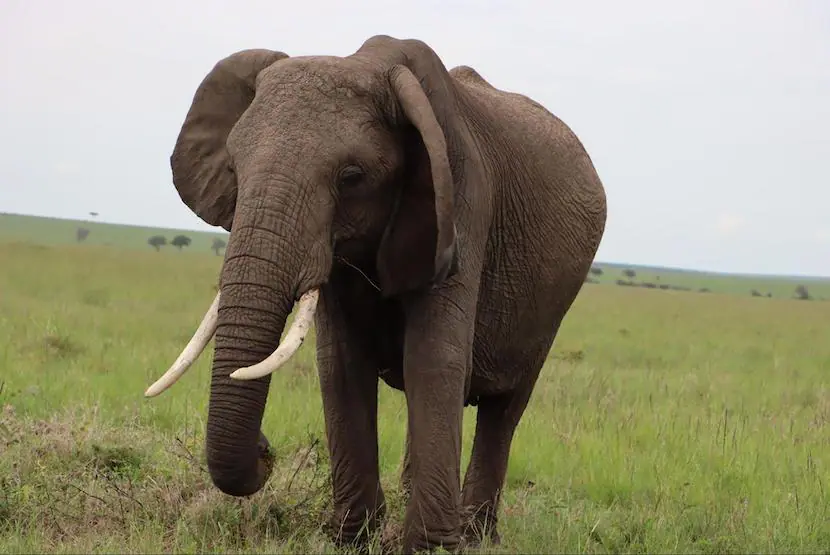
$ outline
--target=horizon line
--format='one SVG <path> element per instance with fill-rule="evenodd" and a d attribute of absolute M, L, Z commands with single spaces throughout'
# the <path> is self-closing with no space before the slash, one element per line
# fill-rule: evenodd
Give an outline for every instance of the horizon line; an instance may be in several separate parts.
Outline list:
<path fill-rule="evenodd" d="M 666 266 L 654 263 L 642 263 L 611 261 L 603 261 L 595 259 L 591 266 L 632 267 L 636 268 L 691 273 L 710 274 L 708 275 L 769 279 L 795 279 L 830 280 L 830 276 L 811 274 L 778 274 L 743 272 L 732 272 L 684 267 Z M 0 210 L 0 216 L 15 216 L 97 224 L 150 229 L 161 229 L 173 231 L 186 231 L 196 233 L 223 235 L 229 235 L 229 232 L 218 226 L 214 229 L 201 229 L 170 226 L 159 226 L 111 221 L 87 218 L 74 218 L 10 212 Z"/>

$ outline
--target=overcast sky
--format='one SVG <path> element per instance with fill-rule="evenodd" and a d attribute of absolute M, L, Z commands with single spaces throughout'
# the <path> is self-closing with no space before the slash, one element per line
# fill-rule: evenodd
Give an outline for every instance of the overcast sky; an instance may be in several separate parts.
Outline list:
<path fill-rule="evenodd" d="M 181 203 L 171 183 L 169 156 L 197 85 L 217 60 L 235 51 L 256 46 L 284 51 L 291 55 L 353 53 L 370 35 L 381 34 L 426 40 L 449 67 L 470 64 L 495 86 L 531 96 L 565 121 L 585 144 L 607 189 L 609 217 L 598 260 L 724 271 L 830 275 L 830 2 L 773 0 L 669 1 L 665 0 L 547 1 L 330 1 L 177 0 L 121 1 L 4 0 L 0 5 L 0 118 L 0 211 L 73 218 L 97 211 L 101 221 L 194 229 L 210 229 Z"/>

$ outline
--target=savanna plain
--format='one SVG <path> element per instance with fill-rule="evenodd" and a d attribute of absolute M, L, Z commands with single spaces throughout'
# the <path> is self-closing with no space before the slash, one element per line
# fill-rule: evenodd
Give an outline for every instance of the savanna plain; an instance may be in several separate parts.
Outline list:
<path fill-rule="evenodd" d="M 600 283 L 587 283 L 564 322 L 514 440 L 500 515 L 501 546 L 485 545 L 479 551 L 495 553 L 830 553 L 830 306 L 828 281 L 808 282 L 817 300 L 796 300 L 789 295 L 796 283 L 776 282 L 767 289 L 788 293 L 753 297 L 744 279 L 690 274 L 676 278 L 686 284 L 705 281 L 707 292 L 614 285 L 619 268 L 606 267 Z M 330 494 L 323 419 L 312 337 L 273 379 L 263 427 L 278 455 L 275 471 L 265 489 L 247 500 L 225 497 L 212 486 L 204 464 L 203 447 L 212 345 L 174 388 L 149 401 L 142 393 L 178 356 L 215 293 L 222 257 L 211 252 L 205 237 L 180 251 L 168 246 L 156 252 L 139 237 L 133 246 L 48 241 L 33 231 L 30 240 L 19 234 L 0 241 L 0 508 L 0 552 L 105 553 L 196 552 L 336 552 L 324 529 Z M 382 480 L 389 504 L 388 533 L 402 520 L 403 500 L 397 487 L 407 416 L 403 396 L 381 384 L 379 425 Z M 468 461 L 476 408 L 465 411 L 463 465 Z M 99 225 L 89 237 L 107 232 Z"/>

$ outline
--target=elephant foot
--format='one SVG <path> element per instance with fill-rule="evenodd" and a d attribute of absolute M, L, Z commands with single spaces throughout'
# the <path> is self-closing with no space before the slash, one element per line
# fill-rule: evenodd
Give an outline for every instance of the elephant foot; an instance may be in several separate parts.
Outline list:
<path fill-rule="evenodd" d="M 484 534 L 478 532 L 469 526 L 463 533 L 462 538 L 465 548 L 470 549 L 480 549 L 485 542 L 492 546 L 497 546 L 501 544 L 500 536 L 495 528 L 491 529 Z"/>
<path fill-rule="evenodd" d="M 438 545 L 429 544 L 426 542 L 414 542 L 415 547 L 404 548 L 404 529 L 401 523 L 390 521 L 385 524 L 380 541 L 380 554 L 388 554 L 434 552 L 439 546 L 450 552 L 461 553 L 470 545 L 463 536 L 459 536 L 458 541 L 453 549 L 452 543 L 443 542 Z"/>
<path fill-rule="evenodd" d="M 417 490 L 417 485 L 408 501 L 403 523 L 403 553 L 433 552 L 439 548 L 448 552 L 459 552 L 464 546 L 462 531 L 462 520 L 458 505 L 452 502 L 441 505 L 435 503 L 435 499 Z"/>
<path fill-rule="evenodd" d="M 459 536 L 458 541 L 453 548 L 452 544 L 442 543 L 438 545 L 431 545 L 415 543 L 415 547 L 404 548 L 404 535 L 403 526 L 397 522 L 388 522 L 384 528 L 381 536 L 379 553 L 385 555 L 387 554 L 435 552 L 439 546 L 446 551 L 453 553 L 461 553 L 467 548 L 471 546 L 463 536 Z"/>
<path fill-rule="evenodd" d="M 385 519 L 385 509 L 382 503 L 376 508 L 370 509 L 366 508 L 345 510 L 336 510 L 328 522 L 327 526 L 329 535 L 338 548 L 349 548 L 356 549 L 361 553 L 366 551 L 374 535 L 381 527 Z"/>
<path fill-rule="evenodd" d="M 338 549 L 342 549 L 355 550 L 361 553 L 367 552 L 372 539 L 379 526 L 372 523 L 368 520 L 357 526 L 353 526 L 338 525 L 336 521 L 332 520 L 328 523 L 328 534 L 332 541 Z"/>
<path fill-rule="evenodd" d="M 488 509 L 482 508 L 477 511 L 470 508 L 464 512 L 464 523 L 463 535 L 467 547 L 478 548 L 486 541 L 495 546 L 500 545 L 501 541 L 497 526 L 497 521 L 494 514 Z"/>
<path fill-rule="evenodd" d="M 463 536 L 460 534 L 460 530 L 452 531 L 430 532 L 421 527 L 405 526 L 403 541 L 403 553 L 420 553 L 424 552 L 433 553 L 439 548 L 450 553 L 460 553 L 467 545 Z"/>
<path fill-rule="evenodd" d="M 404 544 L 403 548 L 399 553 L 410 554 L 421 554 L 426 553 L 431 554 L 435 553 L 440 549 L 442 553 L 448 553 L 459 554 L 463 552 L 465 548 L 465 544 L 460 536 L 453 542 L 427 542 Z"/>

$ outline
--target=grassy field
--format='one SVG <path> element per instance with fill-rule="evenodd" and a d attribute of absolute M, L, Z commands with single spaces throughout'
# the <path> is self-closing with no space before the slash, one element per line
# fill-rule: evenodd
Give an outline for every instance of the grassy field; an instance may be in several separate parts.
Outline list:
<path fill-rule="evenodd" d="M 176 235 L 183 234 L 192 239 L 192 243 L 183 249 L 182 253 L 211 253 L 210 248 L 215 237 L 227 240 L 227 233 L 218 228 L 219 232 L 214 233 L 185 230 L 153 228 L 147 227 L 109 224 L 92 221 L 85 221 L 29 216 L 16 214 L 0 213 L 0 241 L 15 241 L 32 242 L 43 245 L 62 245 L 77 244 L 76 232 L 79 227 L 89 230 L 89 235 L 83 240 L 83 245 L 111 246 L 117 248 L 152 250 L 147 241 L 153 235 L 163 235 L 170 242 Z M 162 249 L 174 251 L 177 249 L 168 245 Z"/>
<path fill-rule="evenodd" d="M 657 287 L 664 286 L 683 288 L 693 291 L 707 290 L 711 292 L 727 293 L 741 295 L 751 295 L 753 290 L 760 296 L 778 298 L 793 298 L 796 286 L 804 285 L 815 300 L 830 300 L 830 278 L 746 275 L 724 274 L 677 269 L 614 264 L 604 264 L 600 262 L 594 266 L 602 271 L 601 275 L 591 275 L 590 278 L 602 284 L 615 284 L 619 279 L 639 285 L 650 283 Z M 623 273 L 627 270 L 633 270 L 636 276 L 630 277 Z"/>
<path fill-rule="evenodd" d="M 751 297 L 747 294 L 700 293 L 586 284 L 561 330 L 514 441 L 501 517 L 502 546 L 485 546 L 484 552 L 621 552 L 747 553 L 746 552 L 830 553 L 830 303 Z M 0 552 L 334 552 L 322 528 L 329 505 L 328 471 L 320 395 L 314 368 L 314 340 L 308 341 L 288 367 L 274 377 L 263 426 L 278 454 L 277 469 L 263 492 L 245 501 L 222 496 L 210 484 L 202 454 L 211 348 L 174 388 L 152 401 L 141 396 L 145 388 L 168 367 L 192 333 L 214 293 L 221 260 L 209 251 L 209 240 L 186 256 L 168 248 L 158 254 L 140 243 L 61 245 L 46 230 L 24 243 L 25 233 L 0 243 Z M 380 434 L 382 477 L 390 508 L 390 522 L 400 523 L 403 505 L 396 488 L 404 437 L 405 406 L 401 395 L 381 385 Z M 464 461 L 466 464 L 474 424 L 474 407 L 465 412 Z M 736 292 L 754 287 L 736 278 L 723 278 Z M 64 243 L 74 243 L 74 225 Z M 827 285 L 809 282 L 811 292 Z"/>

